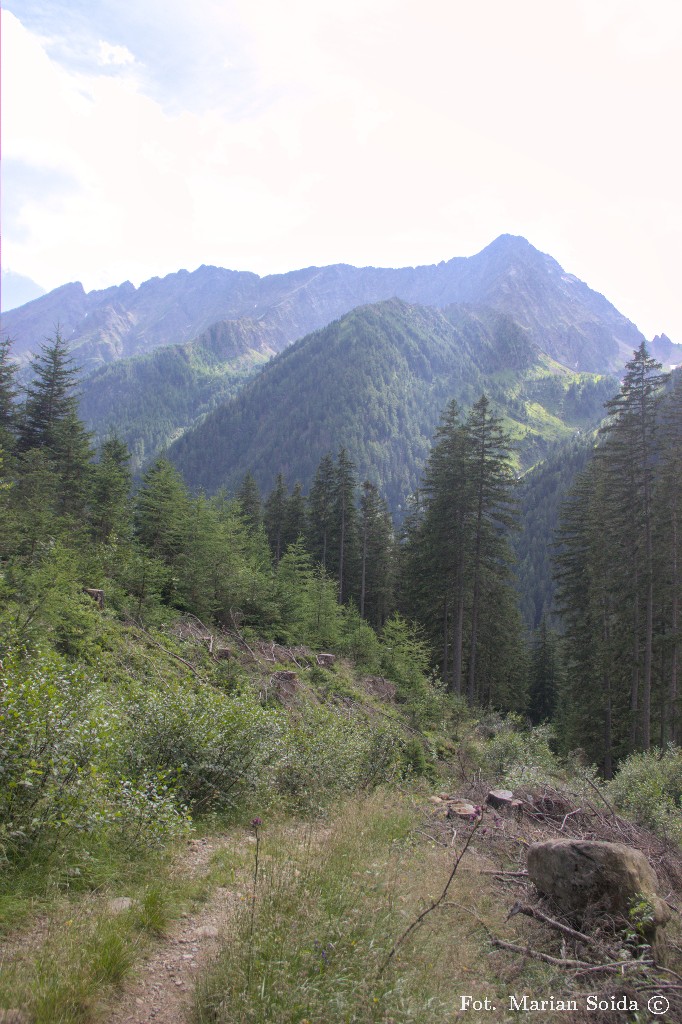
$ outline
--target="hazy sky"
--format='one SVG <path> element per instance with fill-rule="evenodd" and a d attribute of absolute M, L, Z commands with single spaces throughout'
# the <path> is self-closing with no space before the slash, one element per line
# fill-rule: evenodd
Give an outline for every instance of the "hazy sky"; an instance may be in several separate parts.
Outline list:
<path fill-rule="evenodd" d="M 33 279 L 47 289 L 78 279 L 88 290 L 209 264 L 264 274 L 338 262 L 389 267 L 431 263 L 477 252 L 502 232 L 520 234 L 607 297 L 650 337 L 663 331 L 682 343 L 681 263 L 682 235 L 682 3 L 675 0 L 401 0 L 135 0 L 4 0 L 2 19 L 3 266 Z"/>

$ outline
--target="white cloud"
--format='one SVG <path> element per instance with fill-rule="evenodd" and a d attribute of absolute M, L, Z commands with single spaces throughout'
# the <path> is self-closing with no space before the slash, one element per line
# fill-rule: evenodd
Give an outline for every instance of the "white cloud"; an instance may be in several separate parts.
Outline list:
<path fill-rule="evenodd" d="M 391 265 L 432 262 L 477 251 L 504 230 L 523 234 L 611 299 L 649 334 L 663 330 L 682 341 L 676 265 L 682 234 L 679 145 L 675 128 L 681 63 L 670 55 L 678 5 L 653 0 L 660 18 L 648 34 L 641 4 L 618 4 L 597 0 L 588 7 L 546 4 L 546 0 L 473 4 L 468 0 L 425 0 L 418 9 L 406 0 L 292 0 L 284 6 L 279 0 L 197 0 L 190 13 L 184 4 L 144 0 L 134 10 L 146 34 L 139 41 L 104 30 L 99 34 L 101 70 L 70 70 L 49 57 L 42 41 L 6 11 L 4 15 L 4 154 L 74 183 L 57 197 L 44 187 L 24 191 L 15 233 L 4 233 L 13 268 L 50 286 L 80 278 L 88 289 L 209 263 L 266 273 L 331 262 Z M 197 82 L 197 103 L 166 102 L 158 89 L 176 66 L 185 76 L 186 96 Z M 155 51 L 150 26 L 166 9 L 165 34 Z M 649 40 L 637 48 L 626 42 L 636 38 Z"/>
<path fill-rule="evenodd" d="M 114 66 L 118 67 L 127 65 L 135 62 L 135 57 L 125 46 L 115 45 L 107 42 L 103 40 L 99 40 L 98 64 L 101 66 Z"/>

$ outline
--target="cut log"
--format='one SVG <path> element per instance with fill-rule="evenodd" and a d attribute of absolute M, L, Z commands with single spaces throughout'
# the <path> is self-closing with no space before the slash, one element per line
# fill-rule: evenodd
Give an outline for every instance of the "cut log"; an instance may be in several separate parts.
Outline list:
<path fill-rule="evenodd" d="M 83 587 L 83 593 L 84 593 L 92 598 L 101 610 L 104 610 L 105 595 L 104 590 L 100 589 L 90 588 Z"/>
<path fill-rule="evenodd" d="M 490 790 L 486 798 L 486 803 L 492 807 L 497 809 L 510 808 L 514 799 L 514 795 L 512 791 L 501 789 Z"/>
<path fill-rule="evenodd" d="M 448 802 L 447 816 L 449 819 L 456 818 L 460 818 L 473 819 L 478 817 L 480 813 L 480 808 L 467 801 L 458 800 Z"/>

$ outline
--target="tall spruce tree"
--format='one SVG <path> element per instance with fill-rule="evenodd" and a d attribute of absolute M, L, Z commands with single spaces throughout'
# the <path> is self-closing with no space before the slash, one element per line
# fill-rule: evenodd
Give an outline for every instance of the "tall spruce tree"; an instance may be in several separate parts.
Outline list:
<path fill-rule="evenodd" d="M 263 513 L 263 522 L 276 566 L 285 550 L 285 540 L 286 520 L 289 496 L 286 484 L 281 471 L 277 476 L 275 486 L 266 500 Z"/>
<path fill-rule="evenodd" d="M 381 628 L 390 613 L 392 600 L 393 579 L 392 552 L 392 526 L 387 507 L 376 486 L 369 481 L 363 481 L 360 503 L 359 532 L 360 536 L 360 588 L 359 609 L 361 617 L 367 618 L 375 628 Z"/>
<path fill-rule="evenodd" d="M 338 601 L 343 604 L 353 593 L 354 589 L 358 542 L 357 533 L 357 511 L 355 503 L 357 484 L 355 473 L 355 465 L 350 458 L 346 449 L 342 447 L 338 454 L 335 474 L 333 527 L 334 533 L 336 561 L 336 573 L 338 581 Z"/>
<path fill-rule="evenodd" d="M 467 695 L 472 703 L 476 692 L 476 667 L 482 574 L 485 567 L 509 564 L 510 557 L 507 541 L 502 539 L 504 529 L 508 530 L 515 522 L 512 512 L 511 488 L 513 483 L 511 464 L 511 441 L 502 428 L 502 421 L 492 412 L 487 396 L 483 395 L 472 409 L 467 421 L 468 440 L 471 446 L 471 473 L 469 481 L 474 503 L 471 521 L 473 533 L 471 628 Z"/>
<path fill-rule="evenodd" d="M 332 531 L 334 519 L 335 491 L 335 469 L 332 455 L 328 452 L 322 458 L 317 468 L 308 500 L 307 546 L 314 560 L 326 570 L 330 556 Z"/>
<path fill-rule="evenodd" d="M 59 428 L 78 413 L 78 397 L 76 392 L 78 371 L 68 352 L 66 343 L 57 330 L 53 340 L 43 344 L 31 364 L 32 379 L 26 390 L 19 430 L 18 448 L 21 453 L 35 448 L 55 452 L 59 447 Z"/>
<path fill-rule="evenodd" d="M 86 516 L 91 461 L 93 456 L 91 444 L 92 436 L 79 418 L 77 384 L 79 372 L 69 355 L 65 342 L 58 331 L 53 340 L 44 344 L 32 362 L 33 378 L 27 388 L 19 424 L 17 449 L 22 455 L 31 450 L 41 450 L 45 452 L 58 479 L 56 499 L 60 512 L 71 516 L 75 523 L 82 523 Z"/>
<path fill-rule="evenodd" d="M 634 677 L 632 692 L 633 722 L 638 720 L 642 749 L 649 750 L 651 743 L 651 719 L 654 601 L 654 578 L 652 496 L 654 467 L 656 456 L 656 398 L 668 377 L 660 373 L 662 365 L 649 356 L 643 341 L 626 368 L 619 394 L 606 405 L 612 419 L 604 429 L 605 441 L 602 451 L 612 482 L 611 491 L 614 509 L 623 508 L 629 510 L 633 562 L 631 567 L 636 583 L 633 604 L 634 666 L 641 666 L 641 705 L 639 709 L 639 677 Z M 640 613 L 643 620 L 640 627 Z"/>
<path fill-rule="evenodd" d="M 132 528 L 130 503 L 129 499 L 132 477 L 129 466 L 131 455 L 125 443 L 115 436 L 104 441 L 101 447 L 98 460 L 92 469 L 90 487 L 90 529 L 92 538 L 95 543 L 106 543 L 113 535 L 120 539 L 129 537 Z"/>
<path fill-rule="evenodd" d="M 296 482 L 286 504 L 283 529 L 283 549 L 285 550 L 292 544 L 305 537 L 307 528 L 307 510 L 306 501 L 300 482 Z"/>
<path fill-rule="evenodd" d="M 663 658 L 663 675 L 661 701 L 661 740 L 679 743 L 682 738 L 682 710 L 680 706 L 679 677 L 681 652 L 680 643 L 680 609 L 682 595 L 682 374 L 678 373 L 662 404 L 659 435 L 659 459 L 653 497 L 654 516 L 655 577 L 659 585 L 659 628 Z"/>
<path fill-rule="evenodd" d="M 161 458 L 146 472 L 136 499 L 135 516 L 136 531 L 141 544 L 154 556 L 172 567 L 178 565 L 186 549 L 190 527 L 190 501 L 186 485 L 178 472 L 167 459 Z"/>
<path fill-rule="evenodd" d="M 10 455 L 14 448 L 18 416 L 17 403 L 18 390 L 16 384 L 17 365 L 11 358 L 11 342 L 8 338 L 0 341 L 0 449 Z"/>
<path fill-rule="evenodd" d="M 510 493 L 513 480 L 510 467 L 510 443 L 483 395 L 463 424 L 456 402 L 451 402 L 442 417 L 425 471 L 418 515 L 409 522 L 401 588 L 405 610 L 421 621 L 441 655 L 442 672 L 451 692 L 462 693 L 466 667 L 468 700 L 508 700 L 504 690 L 519 692 L 519 672 L 508 674 L 506 682 L 495 673 L 490 652 L 498 645 L 498 654 L 506 648 L 515 662 L 521 649 L 515 638 L 521 626 L 509 578 L 510 553 L 506 535 L 513 521 Z M 479 678 L 478 663 L 481 652 L 481 636 L 485 637 L 485 670 Z"/>
<path fill-rule="evenodd" d="M 236 498 L 239 502 L 245 523 L 254 531 L 259 531 L 262 524 L 262 506 L 260 492 L 255 479 L 249 471 L 245 476 L 236 494 Z"/>

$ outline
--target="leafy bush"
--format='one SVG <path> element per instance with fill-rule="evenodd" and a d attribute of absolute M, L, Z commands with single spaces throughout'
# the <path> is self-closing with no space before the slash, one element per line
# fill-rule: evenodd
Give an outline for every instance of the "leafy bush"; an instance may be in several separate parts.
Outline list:
<path fill-rule="evenodd" d="M 513 716 L 509 716 L 504 726 L 486 743 L 481 755 L 481 766 L 484 774 L 497 779 L 503 779 L 510 785 L 528 784 L 540 781 L 547 771 L 557 771 L 557 760 L 549 745 L 552 735 L 551 727 L 542 725 L 529 729 L 522 730 L 518 719 Z"/>
<path fill-rule="evenodd" d="M 69 666 L 59 655 L 37 651 L 29 661 L 19 649 L 5 655 L 3 679 L 0 683 L 0 842 L 6 858 L 11 861 L 33 856 L 46 846 L 56 851 L 77 834 L 98 834 L 129 845 L 152 845 L 175 836 L 186 827 L 186 816 L 171 798 L 163 779 L 147 777 L 135 785 L 121 782 L 115 771 L 122 744 L 125 715 L 123 705 L 115 706 L 100 690 L 96 680 Z"/>
<path fill-rule="evenodd" d="M 655 833 L 682 843 L 682 816 L 681 809 L 682 783 L 682 749 L 671 744 L 663 751 L 659 749 L 633 754 L 622 762 L 616 775 L 607 787 L 608 795 L 616 807 L 639 824 L 651 829 Z"/>
<path fill-rule="evenodd" d="M 172 783 L 177 799 L 195 812 L 233 809 L 250 794 L 268 785 L 271 778 L 268 768 L 281 757 L 281 723 L 278 713 L 260 706 L 251 690 L 235 695 L 228 695 L 207 686 L 195 688 L 186 683 L 169 683 L 167 687 L 144 694 L 132 710 L 126 745 L 128 749 L 126 760 L 136 781 L 159 772 Z"/>
<path fill-rule="evenodd" d="M 351 791 L 359 786 L 369 786 L 385 780 L 392 765 L 398 763 L 400 756 L 398 736 L 390 727 L 376 727 L 356 716 L 350 718 L 336 709 L 305 703 L 296 718 L 290 718 L 282 758 L 278 766 L 277 783 L 280 790 L 304 807 L 323 803 L 336 794 Z"/>

